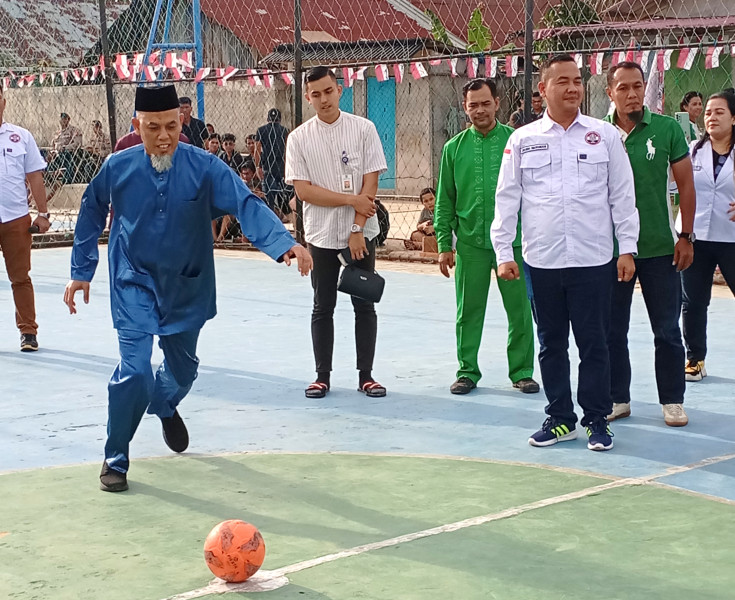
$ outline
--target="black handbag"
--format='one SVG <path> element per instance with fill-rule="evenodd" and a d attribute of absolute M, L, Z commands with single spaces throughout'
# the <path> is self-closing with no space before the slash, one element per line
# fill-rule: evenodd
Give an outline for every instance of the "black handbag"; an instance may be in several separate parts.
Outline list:
<path fill-rule="evenodd" d="M 375 271 L 371 272 L 360 268 L 353 264 L 349 264 L 343 268 L 338 281 L 337 289 L 342 292 L 369 302 L 378 303 L 382 296 L 385 285 L 385 280 Z"/>

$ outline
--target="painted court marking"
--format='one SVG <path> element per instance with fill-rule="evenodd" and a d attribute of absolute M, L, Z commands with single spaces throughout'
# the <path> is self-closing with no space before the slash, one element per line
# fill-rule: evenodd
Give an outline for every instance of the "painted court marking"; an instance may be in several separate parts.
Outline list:
<path fill-rule="evenodd" d="M 221 594 L 229 592 L 258 592 L 275 590 L 288 584 L 287 575 L 342 559 L 440 534 L 452 532 L 504 519 L 511 518 L 538 509 L 595 495 L 608 490 L 622 487 L 646 485 L 664 477 L 693 470 L 735 458 L 734 454 L 712 457 L 687 465 L 669 467 L 661 473 L 642 477 L 618 479 L 603 484 L 509 508 L 502 511 L 439 526 L 373 543 L 358 546 L 338 552 L 311 559 L 269 571 L 260 571 L 247 581 L 239 584 L 230 584 L 218 579 L 213 580 L 205 587 L 169 597 L 164 600 L 191 600 L 212 594 Z"/>

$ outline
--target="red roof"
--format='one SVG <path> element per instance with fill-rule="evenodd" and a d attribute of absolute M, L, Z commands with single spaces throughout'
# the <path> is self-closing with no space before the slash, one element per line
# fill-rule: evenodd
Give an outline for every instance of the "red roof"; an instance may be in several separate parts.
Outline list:
<path fill-rule="evenodd" d="M 475 0 L 399 0 L 359 0 L 355 2 L 340 0 L 302 0 L 302 31 L 322 31 L 339 41 L 382 40 L 429 37 L 431 33 L 409 14 L 422 16 L 427 8 L 438 14 L 447 30 L 463 40 L 467 39 L 467 26 L 473 10 L 481 3 Z M 201 0 L 202 10 L 208 18 L 233 31 L 237 37 L 258 50 L 261 56 L 271 52 L 275 45 L 293 43 L 293 0 L 252 0 L 247 3 L 247 9 L 235 8 L 232 0 Z M 505 44 L 509 35 L 524 28 L 524 0 L 500 0 L 491 7 L 484 7 L 485 22 L 493 32 L 493 47 L 497 48 Z M 548 0 L 543 0 L 539 3 L 543 9 L 549 4 Z M 401 7 L 408 8 L 408 15 L 400 11 Z"/>

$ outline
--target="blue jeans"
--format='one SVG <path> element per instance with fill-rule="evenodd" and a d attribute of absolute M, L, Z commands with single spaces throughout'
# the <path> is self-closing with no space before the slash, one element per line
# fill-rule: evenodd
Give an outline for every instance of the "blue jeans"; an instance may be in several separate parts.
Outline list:
<path fill-rule="evenodd" d="M 681 286 L 680 277 L 673 263 L 673 255 L 635 260 L 636 272 L 630 282 L 616 282 L 613 289 L 610 330 L 608 338 L 612 376 L 611 393 L 613 403 L 630 403 L 631 368 L 628 345 L 628 337 L 632 300 L 636 280 L 639 280 L 654 337 L 655 355 L 655 370 L 659 401 L 661 404 L 684 403 L 685 377 L 684 371 L 685 355 L 679 323 L 681 308 Z"/>
<path fill-rule="evenodd" d="M 577 420 L 572 399 L 568 350 L 570 323 L 579 352 L 580 360 L 578 378 L 577 401 L 585 413 L 580 424 L 585 425 L 605 418 L 611 412 L 610 385 L 610 368 L 606 339 L 609 322 L 611 289 L 614 281 L 616 263 L 612 262 L 601 266 L 559 269 L 542 269 L 528 266 L 534 295 L 539 345 L 539 360 L 544 390 L 549 401 L 544 411 L 551 417 L 567 424 L 574 424 Z"/>
<path fill-rule="evenodd" d="M 164 360 L 154 376 L 151 366 L 153 335 L 129 330 L 118 330 L 120 361 L 113 374 L 108 385 L 108 412 L 107 441 L 105 447 L 105 459 L 109 466 L 121 472 L 127 472 L 129 465 L 129 446 L 145 411 L 163 418 L 172 416 L 181 400 L 187 395 L 197 375 L 198 360 L 195 354 L 199 330 L 159 337 L 159 345 L 164 354 Z"/>
<path fill-rule="evenodd" d="M 683 298 L 682 315 L 683 334 L 686 347 L 687 360 L 700 361 L 705 359 L 707 351 L 706 339 L 707 313 L 711 298 L 713 277 L 717 264 L 734 296 L 735 294 L 735 243 L 698 241 L 694 245 L 694 262 L 689 268 L 681 273 Z"/>

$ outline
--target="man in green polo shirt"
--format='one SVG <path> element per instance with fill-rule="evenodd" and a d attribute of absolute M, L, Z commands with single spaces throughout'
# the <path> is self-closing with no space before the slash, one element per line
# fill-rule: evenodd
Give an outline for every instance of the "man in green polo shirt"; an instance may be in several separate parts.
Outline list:
<path fill-rule="evenodd" d="M 633 169 L 637 207 L 640 219 L 640 232 L 635 276 L 628 282 L 617 282 L 614 287 L 608 345 L 610 356 L 613 411 L 608 417 L 609 421 L 629 416 L 631 371 L 627 337 L 635 282 L 639 281 L 654 335 L 656 384 L 665 422 L 668 426 L 684 426 L 689 422 L 683 407 L 685 387 L 685 355 L 679 323 L 681 308 L 681 286 L 679 272 L 689 267 L 693 259 L 693 225 L 695 210 L 695 195 L 691 162 L 686 139 L 678 122 L 670 117 L 652 113 L 643 104 L 645 85 L 641 66 L 633 62 L 622 62 L 610 68 L 607 78 L 607 92 L 615 107 L 614 113 L 606 118 L 619 129 Z M 677 234 L 674 228 L 668 191 L 669 166 L 679 190 L 683 232 Z"/>
<path fill-rule="evenodd" d="M 434 225 L 438 245 L 440 271 L 447 277 L 455 262 L 452 246 L 453 234 L 457 235 L 455 276 L 457 307 L 456 333 L 459 368 L 456 381 L 449 387 L 452 394 L 466 394 L 475 388 L 481 376 L 478 359 L 492 270 L 497 271 L 497 263 L 490 239 L 490 226 L 494 217 L 496 185 L 504 149 L 513 129 L 498 122 L 495 117 L 499 102 L 496 85 L 491 79 L 474 79 L 463 87 L 463 107 L 473 125 L 448 141 L 444 147 L 436 196 Z M 507 350 L 510 378 L 514 387 L 525 393 L 538 393 L 539 385 L 532 379 L 534 364 L 534 349 L 532 315 L 524 278 L 522 273 L 521 278 L 513 281 L 497 280 L 509 324 Z M 515 260 L 521 265 L 520 229 L 515 245 Z"/>

